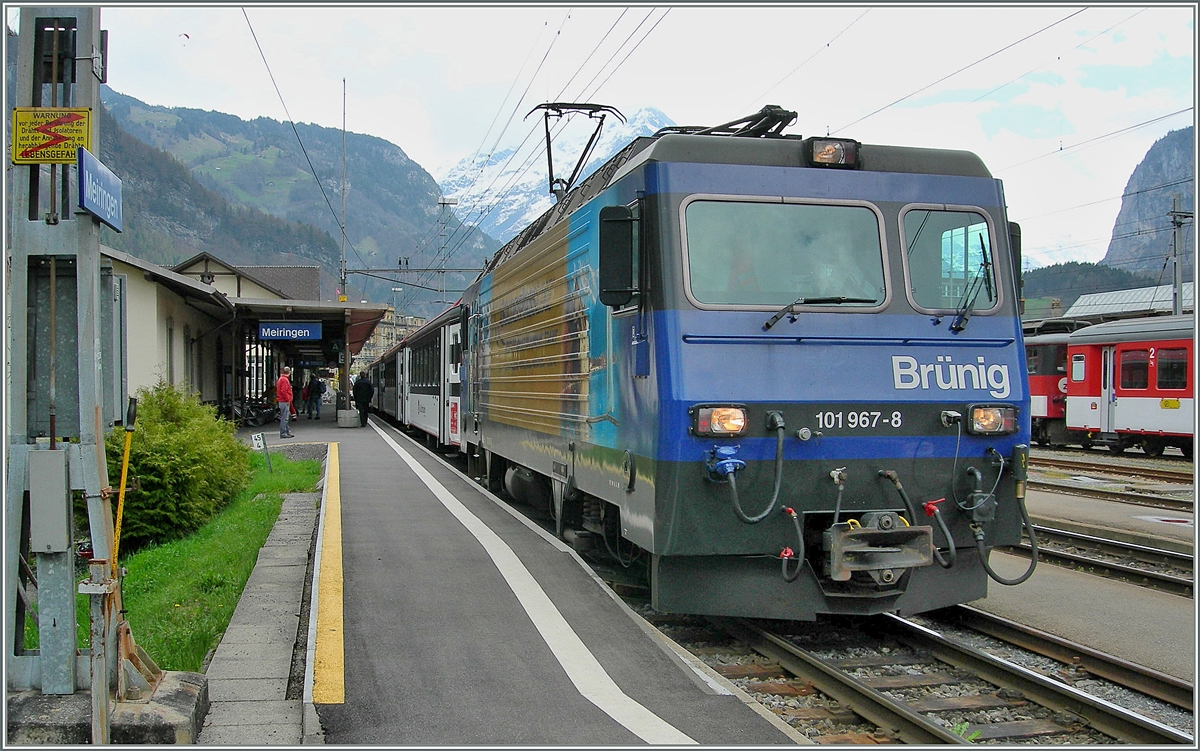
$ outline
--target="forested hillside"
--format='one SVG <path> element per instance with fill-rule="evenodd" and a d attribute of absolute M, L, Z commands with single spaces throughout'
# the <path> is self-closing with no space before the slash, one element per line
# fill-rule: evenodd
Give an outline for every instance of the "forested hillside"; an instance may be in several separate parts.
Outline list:
<path fill-rule="evenodd" d="M 100 109 L 101 138 L 100 159 L 122 179 L 125 223 L 122 234 L 103 227 L 102 243 L 167 267 L 204 250 L 235 264 L 253 265 L 265 262 L 281 264 L 316 265 L 332 271 L 338 269 L 338 248 L 328 233 L 309 224 L 284 220 L 250 207 L 232 205 L 221 196 L 200 184 L 181 163 L 165 152 L 149 147 L 121 129 L 106 109 Z"/>
<path fill-rule="evenodd" d="M 1032 312 L 1036 309 L 1049 309 L 1049 299 L 1056 298 L 1060 300 L 1064 312 L 1080 295 L 1151 286 L 1160 283 L 1148 277 L 1101 264 L 1070 262 L 1025 271 L 1023 275 L 1024 284 L 1023 295 L 1027 302 L 1027 310 Z M 1046 299 L 1045 306 L 1039 306 L 1034 302 L 1040 299 Z"/>

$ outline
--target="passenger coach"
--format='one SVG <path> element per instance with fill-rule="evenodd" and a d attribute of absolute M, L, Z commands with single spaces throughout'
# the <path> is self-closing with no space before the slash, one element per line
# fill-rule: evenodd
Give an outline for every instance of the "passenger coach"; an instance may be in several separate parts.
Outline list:
<path fill-rule="evenodd" d="M 1069 377 L 1067 384 L 1065 420 L 1068 432 L 1087 445 L 1104 445 L 1117 452 L 1138 446 L 1149 456 L 1159 456 L 1167 446 L 1176 446 L 1190 459 L 1194 452 L 1194 315 L 1183 315 L 1130 319 L 1094 325 L 1072 333 L 1068 339 Z"/>

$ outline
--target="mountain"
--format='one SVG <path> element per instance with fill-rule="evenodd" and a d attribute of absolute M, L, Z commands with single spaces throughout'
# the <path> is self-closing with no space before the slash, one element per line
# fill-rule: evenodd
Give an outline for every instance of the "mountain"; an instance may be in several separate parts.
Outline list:
<path fill-rule="evenodd" d="M 1181 209 L 1186 212 L 1194 212 L 1194 170 L 1195 160 L 1194 127 L 1190 126 L 1184 129 L 1172 131 L 1154 143 L 1130 176 L 1106 254 L 1099 263 L 1124 270 L 1149 276 L 1152 284 L 1171 284 L 1172 268 L 1166 261 L 1172 252 L 1173 227 L 1170 215 L 1175 194 L 1181 196 Z M 1186 282 L 1194 278 L 1194 224 L 1190 222 L 1185 226 L 1181 257 L 1184 261 L 1183 276 Z"/>
<path fill-rule="evenodd" d="M 284 221 L 310 226 L 335 243 L 320 259 L 323 270 L 336 277 L 339 271 L 341 246 L 343 131 L 304 123 L 294 125 L 262 117 L 248 122 L 232 115 L 189 108 L 167 108 L 148 104 L 104 86 L 100 97 L 120 128 L 139 141 L 172 156 L 201 185 L 241 210 L 257 210 Z M 372 135 L 345 133 L 345 187 L 346 263 L 348 269 L 394 269 L 403 256 L 412 270 L 438 267 L 440 226 L 439 187 L 432 177 L 395 145 Z M 385 274 L 350 274 L 347 281 L 363 290 L 367 300 L 391 301 L 393 285 L 406 289 L 399 302 L 405 314 L 427 316 L 442 310 L 437 291 L 420 290 L 420 284 L 435 289 L 439 286 L 436 274 Z M 478 268 L 501 244 L 476 229 L 462 226 L 453 215 L 446 215 L 445 238 L 451 266 Z M 447 274 L 446 290 L 462 289 L 474 274 Z M 263 255 L 237 263 L 279 264 L 277 257 Z"/>
<path fill-rule="evenodd" d="M 541 145 L 530 148 L 531 138 L 524 148 L 506 150 L 464 159 L 445 170 L 438 180 L 444 195 L 458 200 L 457 215 L 465 221 L 475 224 L 486 233 L 502 242 L 506 242 L 551 207 L 556 199 L 550 194 L 544 139 L 543 135 Z M 664 127 L 676 124 L 654 107 L 637 110 L 624 124 L 612 114 L 607 114 L 602 130 L 589 159 L 576 181 L 576 185 L 636 137 L 651 135 Z M 551 119 L 554 150 L 555 178 L 568 179 L 595 128 L 595 120 L 580 116 L 555 137 L 557 123 Z M 538 134 L 544 133 L 539 124 Z"/>

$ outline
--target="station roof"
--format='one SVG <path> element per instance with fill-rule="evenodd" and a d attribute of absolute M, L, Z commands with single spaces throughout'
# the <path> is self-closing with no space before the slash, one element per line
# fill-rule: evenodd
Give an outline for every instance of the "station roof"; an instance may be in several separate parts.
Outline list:
<path fill-rule="evenodd" d="M 234 311 L 234 305 L 227 297 L 211 286 L 163 267 L 106 246 L 101 246 L 101 255 L 141 270 L 146 278 L 163 286 L 190 301 L 198 308 L 207 313 L 222 318 L 228 318 Z"/>
<path fill-rule="evenodd" d="M 1135 314 L 1171 312 L 1173 300 L 1172 284 L 1082 295 L 1063 313 L 1063 318 L 1076 318 L 1103 319 L 1125 317 Z M 1182 285 L 1181 306 L 1184 310 L 1194 310 L 1194 282 L 1187 282 Z"/>
<path fill-rule="evenodd" d="M 228 298 L 236 307 L 238 316 L 243 319 L 259 321 L 321 321 L 323 329 L 333 334 L 339 340 L 343 325 L 347 327 L 347 348 L 352 356 L 358 354 L 376 326 L 387 315 L 388 307 L 386 303 L 349 302 L 246 298 Z"/>

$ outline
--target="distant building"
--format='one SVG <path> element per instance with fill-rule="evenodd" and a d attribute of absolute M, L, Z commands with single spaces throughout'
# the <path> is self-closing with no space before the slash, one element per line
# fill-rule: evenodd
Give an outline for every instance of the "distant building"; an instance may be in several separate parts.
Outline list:
<path fill-rule="evenodd" d="M 203 252 L 172 267 L 172 271 L 210 285 L 228 297 L 272 299 L 320 300 L 319 271 L 318 266 L 234 266 L 206 252 Z"/>
<path fill-rule="evenodd" d="M 1173 309 L 1173 285 L 1159 286 L 1082 295 L 1061 315 L 1065 318 L 1087 319 L 1095 322 L 1148 315 L 1170 314 Z M 1185 282 L 1182 286 L 1182 313 L 1194 312 L 1194 282 Z"/>

